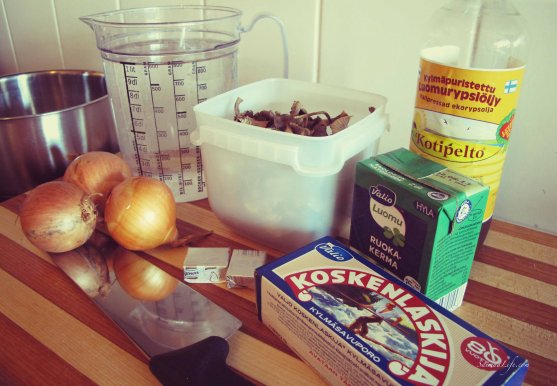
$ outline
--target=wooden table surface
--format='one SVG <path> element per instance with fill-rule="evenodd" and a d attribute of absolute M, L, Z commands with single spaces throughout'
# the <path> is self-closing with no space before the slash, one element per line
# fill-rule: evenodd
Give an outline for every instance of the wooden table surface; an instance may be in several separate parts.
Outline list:
<path fill-rule="evenodd" d="M 17 213 L 23 198 L 19 196 L 0 204 L 0 385 L 152 385 L 158 383 L 148 368 L 146 357 L 94 304 L 90 299 L 53 264 L 49 256 L 29 243 L 21 231 Z M 526 383 L 533 385 L 557 385 L 557 236 L 543 233 L 494 220 L 486 241 L 475 260 L 464 304 L 455 313 L 489 335 L 499 340 L 530 361 Z M 195 284 L 194 288 L 242 320 L 243 326 L 229 341 L 231 349 L 227 364 L 259 384 L 306 385 L 320 385 L 324 382 L 288 349 L 274 334 L 258 321 L 253 289 L 228 289 L 225 285 Z M 271 258 L 279 257 L 282 253 L 267 248 L 237 234 L 218 220 L 211 211 L 206 199 L 197 202 L 178 205 L 178 227 L 181 233 L 201 233 L 204 229 L 215 232 L 196 246 L 226 247 L 265 250 Z M 178 278 L 182 278 L 183 248 L 170 249 L 160 248 L 150 253 L 153 262 Z"/>

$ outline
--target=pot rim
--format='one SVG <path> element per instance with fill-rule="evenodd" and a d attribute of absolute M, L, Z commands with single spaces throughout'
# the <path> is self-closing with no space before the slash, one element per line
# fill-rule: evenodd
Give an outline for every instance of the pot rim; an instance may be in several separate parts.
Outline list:
<path fill-rule="evenodd" d="M 67 69 L 56 69 L 52 70 L 43 70 L 23 72 L 8 74 L 0 76 L 0 83 L 3 79 L 16 78 L 20 76 L 27 75 L 56 74 L 63 74 L 88 75 L 88 76 L 105 78 L 104 72 L 93 70 Z M 39 118 L 54 114 L 58 114 L 78 109 L 87 107 L 87 106 L 99 103 L 108 98 L 108 91 L 106 94 L 100 97 L 81 104 L 76 105 L 61 109 L 38 114 L 32 114 L 9 117 L 0 117 L 0 122 L 5 122 L 23 119 Z"/>

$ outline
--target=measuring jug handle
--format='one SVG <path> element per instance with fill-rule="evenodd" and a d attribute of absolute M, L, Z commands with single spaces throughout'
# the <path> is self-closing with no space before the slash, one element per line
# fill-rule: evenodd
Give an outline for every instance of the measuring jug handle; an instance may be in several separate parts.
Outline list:
<path fill-rule="evenodd" d="M 288 79 L 289 73 L 289 63 L 288 46 L 286 34 L 284 25 L 282 21 L 277 17 L 270 14 L 263 13 L 255 16 L 251 23 L 248 27 L 240 27 L 240 33 L 250 32 L 259 20 L 267 18 L 272 20 L 277 23 L 279 27 L 281 35 L 283 48 L 283 77 Z"/>

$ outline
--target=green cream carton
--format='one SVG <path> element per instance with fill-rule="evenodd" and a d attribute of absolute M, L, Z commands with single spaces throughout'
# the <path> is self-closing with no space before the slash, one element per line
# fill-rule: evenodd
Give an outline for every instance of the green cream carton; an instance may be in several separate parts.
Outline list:
<path fill-rule="evenodd" d="M 459 307 L 462 303 L 475 253 L 489 191 L 489 187 L 405 149 L 399 149 L 358 162 L 356 172 L 350 235 L 350 246 L 392 273 L 411 286 L 451 311 Z"/>

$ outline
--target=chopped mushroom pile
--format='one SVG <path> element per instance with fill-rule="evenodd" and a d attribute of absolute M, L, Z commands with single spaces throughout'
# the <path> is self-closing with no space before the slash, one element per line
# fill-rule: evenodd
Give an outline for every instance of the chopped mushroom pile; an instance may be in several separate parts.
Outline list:
<path fill-rule="evenodd" d="M 243 99 L 237 98 L 234 108 L 234 120 L 238 122 L 270 129 L 306 136 L 312 136 L 316 137 L 332 135 L 346 128 L 351 118 L 346 112 L 343 111 L 338 115 L 332 118 L 327 111 L 321 111 L 309 113 L 305 110 L 299 101 L 294 101 L 288 114 L 281 113 L 276 111 L 264 110 L 255 113 L 250 110 L 241 112 L 239 107 Z M 375 109 L 370 107 L 370 113 Z"/>

